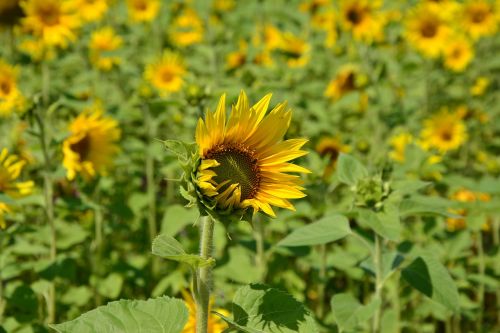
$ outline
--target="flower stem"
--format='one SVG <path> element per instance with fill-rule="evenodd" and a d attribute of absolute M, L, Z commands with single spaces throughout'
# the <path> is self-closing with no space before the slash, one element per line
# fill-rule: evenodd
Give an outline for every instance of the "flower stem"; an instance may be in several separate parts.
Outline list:
<path fill-rule="evenodd" d="M 194 294 L 196 303 L 196 333 L 208 333 L 208 326 L 209 304 L 212 281 L 212 265 L 208 265 L 203 267 L 199 267 L 196 272 L 196 282 L 194 290 Z M 212 254 L 213 244 L 214 220 L 208 216 L 203 216 L 200 220 L 200 256 L 204 259 L 210 259 Z"/>
<path fill-rule="evenodd" d="M 375 234 L 375 244 L 374 248 L 373 259 L 375 271 L 375 279 L 376 277 L 375 286 L 375 298 L 379 300 L 380 302 L 376 310 L 373 320 L 373 333 L 380 333 L 380 325 L 382 314 L 382 302 L 383 304 L 382 295 L 383 282 L 382 261 L 382 240 L 379 235 Z"/>
<path fill-rule="evenodd" d="M 5 307 L 5 304 L 3 296 L 3 282 L 0 274 L 0 327 L 1 327 L 3 320 L 3 315 Z M 3 249 L 3 243 L 4 235 L 3 231 L 0 231 L 0 253 L 2 253 Z M 3 268 L 4 263 L 3 261 L 3 257 L 0 257 L 0 272 Z"/>
<path fill-rule="evenodd" d="M 154 169 L 154 158 L 151 147 L 151 143 L 156 133 L 156 127 L 153 121 L 150 109 L 148 105 L 143 106 L 144 114 L 144 122 L 146 134 L 146 162 L 145 166 L 146 178 L 146 187 L 148 203 L 148 223 L 150 242 L 152 243 L 158 232 L 156 222 L 156 193 Z M 151 266 L 151 272 L 153 277 L 156 276 L 159 268 L 159 260 L 153 256 Z"/>
<path fill-rule="evenodd" d="M 479 263 L 478 272 L 481 278 L 478 290 L 479 315 L 477 322 L 477 332 L 482 332 L 483 315 L 483 311 L 484 307 L 483 305 L 485 292 L 485 287 L 483 282 L 485 275 L 485 260 L 483 244 L 483 239 L 482 232 L 479 230 L 477 233 L 477 239 L 478 255 Z"/>
<path fill-rule="evenodd" d="M 50 261 L 55 265 L 57 254 L 56 242 L 57 244 L 56 230 L 54 218 L 53 193 L 53 182 L 51 172 L 51 161 L 49 152 L 48 143 L 50 140 L 47 133 L 45 121 L 47 117 L 43 119 L 39 112 L 35 117 L 40 130 L 39 136 L 42 149 L 45 170 L 44 171 L 44 193 L 46 217 L 50 230 Z M 54 323 L 56 316 L 56 290 L 54 281 L 52 281 L 49 288 L 47 303 L 48 310 L 47 319 L 47 323 Z"/>
<path fill-rule="evenodd" d="M 327 251 L 326 244 L 321 244 L 319 247 L 321 261 L 319 273 L 318 296 L 319 305 L 318 310 L 318 317 L 323 319 L 325 312 L 325 305 L 324 307 L 325 295 L 326 278 L 327 262 Z"/>
<path fill-rule="evenodd" d="M 253 219 L 254 227 L 254 235 L 256 243 L 256 250 L 257 254 L 256 259 L 256 263 L 258 270 L 260 274 L 260 279 L 262 283 L 265 283 L 267 272 L 267 262 L 265 253 L 264 238 L 264 226 L 260 216 L 256 214 Z"/>

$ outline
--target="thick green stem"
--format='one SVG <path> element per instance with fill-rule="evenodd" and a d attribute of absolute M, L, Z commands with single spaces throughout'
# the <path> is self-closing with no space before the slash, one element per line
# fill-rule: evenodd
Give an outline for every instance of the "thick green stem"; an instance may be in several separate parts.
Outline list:
<path fill-rule="evenodd" d="M 194 294 L 196 303 L 196 333 L 207 333 L 208 325 L 209 307 L 210 293 L 212 285 L 212 265 L 208 265 L 203 267 L 199 267 L 196 272 L 196 281 L 194 290 Z M 200 256 L 204 259 L 210 259 L 212 255 L 213 243 L 214 221 L 210 216 L 205 216 L 200 218 Z"/>
<path fill-rule="evenodd" d="M 3 283 L 1 275 L 0 276 L 0 327 L 1 327 L 3 320 L 3 315 L 5 307 L 5 302 L 3 296 Z M 0 231 L 0 273 L 2 270 L 4 265 L 3 258 L 1 255 L 3 250 L 3 237 L 4 235 L 2 231 Z"/>
<path fill-rule="evenodd" d="M 493 220 L 492 226 L 493 238 L 493 243 L 498 252 L 499 250 L 500 252 L 500 218 L 496 216 Z M 497 312 L 497 325 L 500 326 L 500 288 L 497 288 L 496 295 L 496 303 L 498 311 Z M 495 264 L 497 266 L 494 268 L 496 272 L 500 272 L 500 261 L 497 260 Z"/>
<path fill-rule="evenodd" d="M 485 270 L 485 258 L 483 244 L 483 239 L 482 232 L 478 230 L 477 234 L 478 260 L 479 258 L 478 267 L 478 272 L 481 278 L 480 281 L 478 291 L 479 315 L 477 322 L 477 332 L 482 332 L 483 314 L 484 305 L 483 307 L 484 300 L 485 288 L 484 284 Z"/>
<path fill-rule="evenodd" d="M 156 221 L 156 191 L 154 169 L 154 158 L 151 147 L 151 144 L 154 138 L 156 132 L 156 128 L 148 105 L 143 107 L 144 113 L 144 122 L 146 134 L 146 164 L 145 164 L 147 196 L 148 200 L 148 223 L 150 242 L 152 243 L 158 233 Z M 159 267 L 159 261 L 157 257 L 152 257 L 152 275 L 156 277 Z"/>
<path fill-rule="evenodd" d="M 319 305 L 318 308 L 318 314 L 319 318 L 323 319 L 325 311 L 324 303 L 325 299 L 326 274 L 327 267 L 327 253 L 326 244 L 321 244 L 319 247 L 321 261 L 319 273 L 318 296 Z"/>
<path fill-rule="evenodd" d="M 264 227 L 261 216 L 255 215 L 253 219 L 254 227 L 254 236 L 256 243 L 256 253 L 257 251 L 256 262 L 257 268 L 261 275 L 260 278 L 261 282 L 265 283 L 267 272 L 267 266 L 264 243 Z"/>
<path fill-rule="evenodd" d="M 382 261 L 382 239 L 375 233 L 375 244 L 373 258 L 374 265 L 375 271 L 375 279 L 376 277 L 375 286 L 375 298 L 380 301 L 375 313 L 373 320 L 373 333 L 380 333 L 380 325 L 382 314 L 382 302 L 383 304 L 382 295 L 383 282 Z"/>
<path fill-rule="evenodd" d="M 50 73 L 48 64 L 46 62 L 42 62 L 41 66 L 42 76 L 42 98 L 43 104 L 46 108 L 47 107 L 49 103 L 50 85 Z"/>
<path fill-rule="evenodd" d="M 55 265 L 57 254 L 56 242 L 57 244 L 56 230 L 54 216 L 53 193 L 53 182 L 51 172 L 52 171 L 48 143 L 50 140 L 48 136 L 44 120 L 48 120 L 48 117 L 43 118 L 38 112 L 36 116 L 40 131 L 39 135 L 44 161 L 44 193 L 45 205 L 46 219 L 50 229 L 50 261 Z M 54 281 L 52 281 L 49 288 L 47 303 L 48 312 L 47 317 L 47 323 L 54 323 L 56 316 L 56 290 Z"/>
<path fill-rule="evenodd" d="M 103 277 L 103 271 L 102 267 L 104 267 L 102 262 L 103 244 L 103 223 L 102 212 L 100 207 L 96 207 L 94 210 L 95 237 L 95 252 L 94 269 L 94 273 L 99 277 Z M 102 305 L 102 297 L 96 289 L 95 294 L 95 302 L 96 306 Z"/>

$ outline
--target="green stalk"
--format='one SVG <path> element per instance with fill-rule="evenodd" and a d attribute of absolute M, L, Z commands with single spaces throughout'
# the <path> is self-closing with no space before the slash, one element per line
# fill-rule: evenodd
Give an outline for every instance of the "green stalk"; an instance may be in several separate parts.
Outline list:
<path fill-rule="evenodd" d="M 373 260 L 375 269 L 375 276 L 376 280 L 375 285 L 375 298 L 381 300 L 376 310 L 373 320 L 373 333 L 379 333 L 381 328 L 380 325 L 382 314 L 382 302 L 383 304 L 382 295 L 383 282 L 382 261 L 382 240 L 378 234 L 375 234 L 375 244 L 373 256 Z"/>
<path fill-rule="evenodd" d="M 0 327 L 1 327 L 3 320 L 3 316 L 5 305 L 4 299 L 3 296 L 3 283 L 1 275 L 0 276 Z M 3 231 L 0 231 L 0 255 L 3 251 L 3 241 L 4 235 Z M 3 257 L 0 256 L 0 273 L 3 268 L 4 263 L 3 261 Z"/>
<path fill-rule="evenodd" d="M 485 275 L 485 260 L 483 244 L 483 238 L 482 233 L 480 230 L 477 232 L 478 248 L 478 255 L 479 259 L 478 268 L 478 272 L 481 278 L 479 285 L 478 292 L 479 313 L 479 317 L 477 321 L 477 332 L 482 332 L 483 315 L 484 306 L 483 308 L 485 289 L 484 282 L 483 282 Z"/>
<path fill-rule="evenodd" d="M 267 262 L 265 253 L 264 240 L 264 226 L 261 219 L 262 219 L 260 215 L 255 215 L 253 219 L 254 227 L 254 236 L 256 243 L 256 250 L 257 254 L 256 259 L 256 265 L 261 275 L 260 279 L 262 283 L 265 283 L 267 272 Z"/>
<path fill-rule="evenodd" d="M 95 244 L 95 253 L 94 268 L 94 272 L 98 277 L 102 277 L 102 267 L 103 267 L 102 263 L 103 241 L 103 223 L 102 212 L 100 207 L 94 207 Z M 96 306 L 102 305 L 102 299 L 101 295 L 97 291 L 97 287 L 96 285 L 95 296 L 95 302 Z"/>
<path fill-rule="evenodd" d="M 144 112 L 144 122 L 146 134 L 146 164 L 145 164 L 147 196 L 148 200 L 148 223 L 150 243 L 152 243 L 158 233 L 156 221 L 156 193 L 154 169 L 154 157 L 152 153 L 151 144 L 156 132 L 156 127 L 153 121 L 149 106 L 146 104 L 143 108 Z M 157 257 L 152 257 L 152 263 L 151 270 L 153 277 L 156 276 L 159 268 L 159 261 Z"/>
<path fill-rule="evenodd" d="M 500 218 L 496 217 L 495 217 L 492 224 L 493 240 L 494 247 L 498 250 L 500 250 Z M 496 293 L 497 310 L 498 308 L 497 315 L 497 323 L 500 327 L 500 290 L 498 287 Z M 496 272 L 500 272 L 500 262 L 496 260 L 496 267 L 494 268 Z"/>
<path fill-rule="evenodd" d="M 57 244 L 56 230 L 54 218 L 53 193 L 53 182 L 51 174 L 52 169 L 48 146 L 49 139 L 47 134 L 46 127 L 41 115 L 38 112 L 35 117 L 40 130 L 39 136 L 44 160 L 44 199 L 45 203 L 46 219 L 50 229 L 50 261 L 54 264 L 56 261 L 57 253 L 56 242 Z M 54 323 L 56 316 L 56 290 L 54 281 L 52 281 L 49 288 L 47 303 L 48 310 L 47 323 Z"/>
<path fill-rule="evenodd" d="M 196 271 L 196 281 L 193 289 L 196 306 L 196 333 L 208 333 L 209 302 L 212 283 L 212 265 L 208 265 L 203 267 L 199 267 Z M 214 220 L 208 216 L 204 216 L 200 218 L 200 255 L 202 258 L 207 260 L 211 258 L 212 254 L 213 244 Z"/>
<path fill-rule="evenodd" d="M 324 303 L 325 297 L 326 274 L 327 258 L 327 253 L 326 244 L 321 244 L 319 247 L 320 256 L 321 260 L 319 274 L 318 295 L 319 305 L 318 310 L 318 314 L 319 318 L 323 319 L 325 311 Z"/>

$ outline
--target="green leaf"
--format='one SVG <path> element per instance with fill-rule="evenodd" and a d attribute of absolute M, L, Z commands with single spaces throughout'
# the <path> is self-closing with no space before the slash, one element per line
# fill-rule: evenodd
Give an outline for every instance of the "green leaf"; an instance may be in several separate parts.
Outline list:
<path fill-rule="evenodd" d="M 350 294 L 343 293 L 333 296 L 331 302 L 331 306 L 334 318 L 340 330 L 350 330 L 362 324 L 370 319 L 374 314 L 380 303 L 380 299 L 373 299 L 368 305 L 363 305 L 355 298 Z"/>
<path fill-rule="evenodd" d="M 368 172 L 366 168 L 358 160 L 351 156 L 346 154 L 341 153 L 338 159 L 337 166 L 337 173 L 339 181 L 348 185 L 352 186 L 356 185 L 359 180 L 363 178 L 368 176 Z"/>
<path fill-rule="evenodd" d="M 399 210 L 401 217 L 405 217 L 415 215 L 438 215 L 450 217 L 457 217 L 456 215 L 449 212 L 448 208 L 452 206 L 452 203 L 448 200 L 442 198 L 421 196 L 412 196 L 411 198 L 405 199 L 400 203 Z"/>
<path fill-rule="evenodd" d="M 396 251 L 393 251 L 382 254 L 382 275 L 384 279 L 394 272 L 402 263 L 404 259 L 403 255 L 402 255 Z M 360 266 L 368 271 L 375 276 L 375 271 L 372 257 L 369 257 L 361 263 Z"/>
<path fill-rule="evenodd" d="M 170 205 L 166 210 L 162 221 L 161 228 L 161 233 L 171 236 L 175 235 L 188 225 L 193 224 L 197 219 L 199 215 L 198 211 L 195 209 L 189 209 L 178 204 Z"/>
<path fill-rule="evenodd" d="M 161 234 L 154 239 L 152 246 L 152 253 L 163 258 L 170 260 L 186 263 L 194 267 L 202 267 L 210 265 L 214 265 L 215 261 L 213 258 L 207 259 L 202 259 L 199 255 L 191 254 L 187 254 L 184 250 L 181 244 L 174 238 L 170 236 L 165 234 Z"/>
<path fill-rule="evenodd" d="M 430 185 L 432 183 L 419 180 L 399 180 L 391 183 L 391 189 L 398 192 L 398 194 L 404 195 L 413 193 L 417 191 Z"/>
<path fill-rule="evenodd" d="M 401 230 L 401 225 L 397 208 L 392 204 L 386 204 L 383 211 L 377 212 L 367 209 L 359 209 L 358 213 L 358 217 L 360 221 L 363 225 L 372 229 L 378 234 L 383 237 L 390 240 L 395 241 L 399 241 Z"/>
<path fill-rule="evenodd" d="M 445 267 L 431 255 L 421 255 L 414 260 L 407 267 L 402 270 L 402 278 L 406 281 L 413 287 L 433 300 L 445 306 L 454 312 L 458 311 L 459 305 L 459 295 L 458 290 L 453 280 Z"/>
<path fill-rule="evenodd" d="M 239 331 L 254 333 L 313 333 L 318 332 L 314 319 L 304 305 L 285 292 L 274 289 L 264 285 L 256 284 L 252 284 L 240 288 L 236 293 L 232 305 L 233 320 L 224 319 L 231 325 L 238 327 Z"/>
<path fill-rule="evenodd" d="M 50 327 L 60 333 L 109 333 L 113 332 L 128 333 L 146 332 L 151 333 L 178 333 L 182 331 L 188 319 L 188 311 L 183 301 L 176 299 L 164 296 L 159 298 L 149 299 L 145 301 L 133 300 L 122 300 L 109 303 L 105 306 L 102 306 L 90 311 L 71 321 L 60 324 L 50 325 Z"/>
<path fill-rule="evenodd" d="M 123 282 L 123 278 L 120 274 L 116 273 L 112 273 L 104 279 L 100 280 L 97 284 L 97 290 L 101 295 L 111 299 L 114 299 L 118 297 L 122 289 Z"/>
<path fill-rule="evenodd" d="M 324 217 L 317 221 L 296 229 L 290 234 L 278 243 L 278 246 L 287 246 L 291 247 L 296 246 L 306 246 L 330 243 L 349 235 L 351 232 L 348 219 L 341 215 L 336 214 Z"/>
<path fill-rule="evenodd" d="M 179 158 L 181 160 L 187 160 L 190 156 L 192 152 L 196 151 L 196 144 L 194 143 L 188 143 L 176 140 L 164 140 L 166 141 L 161 141 L 165 146 L 168 151 Z"/>

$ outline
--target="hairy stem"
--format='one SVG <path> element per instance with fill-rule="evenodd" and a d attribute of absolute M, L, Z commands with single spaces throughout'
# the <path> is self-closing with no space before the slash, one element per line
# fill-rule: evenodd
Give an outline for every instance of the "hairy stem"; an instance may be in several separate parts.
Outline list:
<path fill-rule="evenodd" d="M 203 267 L 199 267 L 196 272 L 194 293 L 196 305 L 196 333 L 207 333 L 208 327 L 209 305 L 210 295 L 212 284 L 212 265 L 208 265 Z M 210 259 L 212 255 L 213 243 L 214 221 L 210 216 L 205 216 L 200 218 L 200 256 L 204 259 Z"/>
<path fill-rule="evenodd" d="M 319 318 L 323 319 L 325 312 L 324 302 L 325 300 L 326 273 L 327 267 L 327 251 L 326 244 L 321 244 L 319 247 L 321 261 L 319 273 L 318 296 L 319 305 L 318 310 L 318 314 Z"/>
<path fill-rule="evenodd" d="M 485 258 L 483 244 L 483 239 L 482 232 L 479 230 L 477 233 L 478 260 L 479 258 L 478 267 L 478 272 L 481 278 L 479 285 L 478 292 L 479 313 L 479 317 L 477 321 L 477 332 L 482 332 L 483 314 L 484 307 L 483 305 L 484 301 L 485 287 L 483 282 L 485 275 Z"/>
<path fill-rule="evenodd" d="M 257 254 L 256 259 L 256 264 L 259 271 L 261 275 L 260 280 L 264 283 L 266 278 L 267 272 L 267 266 L 264 243 L 264 227 L 261 216 L 255 215 L 253 219 L 254 227 L 254 236 L 256 243 L 256 250 Z"/>
<path fill-rule="evenodd" d="M 380 323 L 382 315 L 382 302 L 383 304 L 382 295 L 383 282 L 382 261 L 382 239 L 375 233 L 375 244 L 374 248 L 373 259 L 375 271 L 375 279 L 376 277 L 375 286 L 375 298 L 379 300 L 380 302 L 376 310 L 373 320 L 373 333 L 379 333 L 381 328 Z"/>

